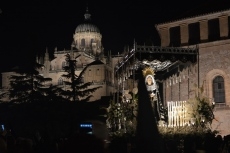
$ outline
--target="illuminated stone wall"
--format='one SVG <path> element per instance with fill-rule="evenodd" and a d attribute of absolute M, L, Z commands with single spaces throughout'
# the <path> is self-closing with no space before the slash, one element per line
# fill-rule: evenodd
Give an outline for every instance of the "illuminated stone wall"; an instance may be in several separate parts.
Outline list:
<path fill-rule="evenodd" d="M 227 11 L 222 11 L 194 17 L 190 17 L 176 21 L 155 25 L 158 31 L 161 38 L 161 46 L 169 46 L 170 42 L 170 33 L 166 31 L 174 27 L 180 26 L 181 38 L 181 47 L 199 47 L 199 61 L 193 65 L 194 64 L 187 64 L 185 68 L 178 72 L 178 76 L 173 75 L 167 78 L 165 84 L 165 93 L 164 93 L 166 101 L 171 101 L 186 100 L 190 98 L 194 97 L 195 93 L 193 90 L 194 88 L 194 84 L 204 85 L 204 92 L 205 96 L 211 99 L 213 98 L 213 81 L 215 77 L 220 76 L 224 78 L 225 103 L 220 104 L 216 105 L 217 108 L 214 113 L 217 119 L 213 123 L 213 129 L 221 130 L 221 135 L 225 135 L 230 134 L 229 127 L 229 119 L 228 121 L 230 111 L 229 107 L 230 103 L 230 51 L 229 26 L 229 22 L 230 10 L 225 10 Z M 188 25 L 192 23 L 199 23 L 200 38 L 197 44 L 189 45 L 189 36 L 188 29 Z M 214 21 L 216 19 L 219 23 L 219 32 L 219 40 L 214 40 L 208 38 L 210 37 L 209 22 L 210 20 Z M 181 78 L 181 82 L 180 80 L 179 83 L 173 84 L 175 77 Z M 178 94 L 178 89 L 180 92 Z M 178 86 L 180 86 L 179 90 Z"/>

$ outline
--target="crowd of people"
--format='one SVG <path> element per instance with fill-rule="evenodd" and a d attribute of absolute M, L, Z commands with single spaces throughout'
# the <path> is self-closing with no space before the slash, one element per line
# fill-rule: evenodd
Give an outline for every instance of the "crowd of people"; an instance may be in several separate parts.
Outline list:
<path fill-rule="evenodd" d="M 38 132 L 35 133 L 33 138 L 19 137 L 14 136 L 10 130 L 2 130 L 0 136 L 0 153 L 73 153 L 77 152 L 86 153 L 137 153 L 135 149 L 135 143 L 125 141 L 125 139 L 119 139 L 111 140 L 109 143 L 100 137 L 96 135 L 92 134 L 80 133 L 77 131 L 68 137 L 64 138 L 60 138 L 52 141 L 46 141 L 42 135 Z M 183 146 L 178 145 L 176 141 L 172 139 L 170 140 L 164 141 L 164 153 L 197 153 L 197 150 L 205 150 L 205 153 L 230 153 L 230 135 L 228 135 L 223 137 L 220 135 L 215 136 L 211 135 L 206 137 L 205 141 L 202 143 L 196 143 L 200 141 L 193 138 L 188 138 L 183 140 Z M 198 146 L 198 144 L 202 144 L 202 146 Z"/>
<path fill-rule="evenodd" d="M 34 137 L 32 138 L 16 137 L 11 134 L 10 131 L 5 130 L 1 132 L 0 143 L 0 153 L 69 153 L 80 152 L 80 151 L 84 153 L 106 153 L 107 148 L 106 147 L 106 142 L 92 134 L 74 133 L 69 137 L 67 138 L 60 138 L 56 140 L 51 141 L 47 141 L 42 138 L 39 133 L 35 133 Z"/>

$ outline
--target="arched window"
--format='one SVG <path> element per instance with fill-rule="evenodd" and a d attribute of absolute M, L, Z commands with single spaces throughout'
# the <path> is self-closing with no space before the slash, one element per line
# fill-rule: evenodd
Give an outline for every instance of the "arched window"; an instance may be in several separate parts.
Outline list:
<path fill-rule="evenodd" d="M 58 80 L 58 85 L 63 85 L 63 80 L 64 79 L 60 78 Z"/>
<path fill-rule="evenodd" d="M 84 47 L 85 47 L 85 39 L 81 39 L 81 46 Z"/>
<path fill-rule="evenodd" d="M 69 66 L 69 63 L 67 61 L 63 61 L 62 64 L 62 68 L 66 67 L 64 66 Z"/>
<path fill-rule="evenodd" d="M 63 70 L 66 65 L 66 61 L 63 61 L 62 64 L 62 68 Z"/>
<path fill-rule="evenodd" d="M 214 78 L 213 83 L 213 94 L 214 102 L 217 103 L 225 103 L 225 91 L 224 84 L 224 80 L 222 76 L 218 76 Z"/>
<path fill-rule="evenodd" d="M 90 44 L 91 47 L 93 47 L 93 45 L 94 39 L 91 39 Z"/>

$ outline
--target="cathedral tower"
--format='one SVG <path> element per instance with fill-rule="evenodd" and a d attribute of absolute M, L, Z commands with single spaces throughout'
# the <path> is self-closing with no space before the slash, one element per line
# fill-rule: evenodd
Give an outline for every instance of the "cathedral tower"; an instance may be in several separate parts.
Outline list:
<path fill-rule="evenodd" d="M 101 42 L 102 38 L 102 36 L 97 26 L 91 23 L 91 15 L 88 10 L 88 8 L 87 7 L 86 12 L 84 15 L 85 19 L 83 23 L 77 26 L 77 27 L 73 36 L 73 42 L 72 46 L 76 48 L 79 51 L 83 51 L 87 54 L 92 55 L 96 57 L 101 57 L 103 54 L 103 47 Z"/>

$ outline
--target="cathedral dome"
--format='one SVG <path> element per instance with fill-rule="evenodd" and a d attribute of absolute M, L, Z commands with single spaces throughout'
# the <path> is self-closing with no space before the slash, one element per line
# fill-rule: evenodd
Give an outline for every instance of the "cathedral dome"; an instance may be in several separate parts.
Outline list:
<path fill-rule="evenodd" d="M 84 23 L 79 25 L 78 25 L 75 31 L 75 33 L 84 32 L 95 32 L 100 33 L 100 32 L 97 26 L 94 25 L 89 23 Z"/>
<path fill-rule="evenodd" d="M 100 31 L 97 26 L 93 24 L 90 22 L 91 18 L 90 18 L 91 16 L 88 11 L 88 10 L 87 8 L 85 15 L 84 14 L 85 20 L 85 22 L 77 26 L 76 31 L 75 29 L 75 33 L 88 32 L 95 32 L 100 33 Z"/>

